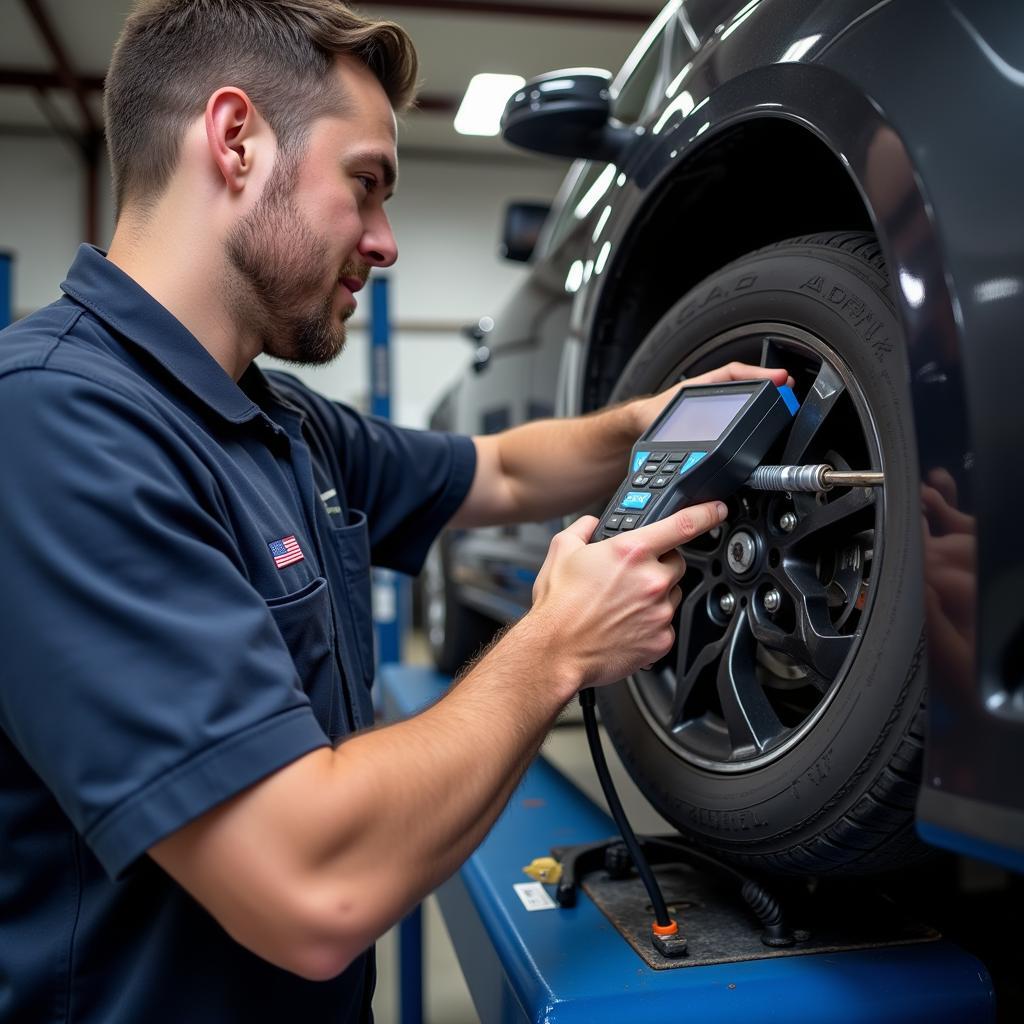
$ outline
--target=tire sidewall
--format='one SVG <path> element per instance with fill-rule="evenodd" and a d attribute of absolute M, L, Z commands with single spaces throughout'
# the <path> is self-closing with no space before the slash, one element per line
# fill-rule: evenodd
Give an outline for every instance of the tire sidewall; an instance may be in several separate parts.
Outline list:
<path fill-rule="evenodd" d="M 675 304 L 644 340 L 624 370 L 612 399 L 648 391 L 671 372 L 683 357 L 726 330 L 758 322 L 790 323 L 826 340 L 849 369 L 873 413 L 886 481 L 882 499 L 884 546 L 860 643 L 848 672 L 821 717 L 795 747 L 764 767 L 741 773 L 712 773 L 684 760 L 652 731 L 624 682 L 599 694 L 603 720 L 625 764 L 656 807 L 679 827 L 722 849 L 779 852 L 819 832 L 855 802 L 889 759 L 918 706 L 923 682 L 920 667 L 922 613 L 918 483 L 902 333 L 883 272 L 862 258 L 823 245 L 796 241 L 751 254 L 710 277 Z"/>

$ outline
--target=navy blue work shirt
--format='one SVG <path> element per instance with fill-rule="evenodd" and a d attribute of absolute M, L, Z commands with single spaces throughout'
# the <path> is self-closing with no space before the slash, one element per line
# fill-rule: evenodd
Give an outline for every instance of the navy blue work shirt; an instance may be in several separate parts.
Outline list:
<path fill-rule="evenodd" d="M 374 968 L 371 951 L 333 981 L 311 982 L 268 964 L 238 944 L 144 853 L 155 842 L 293 760 L 371 723 L 372 644 L 369 563 L 416 573 L 433 538 L 461 503 L 472 481 L 476 458 L 469 438 L 401 429 L 324 399 L 286 375 L 250 368 L 237 385 L 178 320 L 94 248 L 81 247 L 58 301 L 0 333 L 0 792 L 0 1020 L 143 1023 L 368 1020 Z"/>

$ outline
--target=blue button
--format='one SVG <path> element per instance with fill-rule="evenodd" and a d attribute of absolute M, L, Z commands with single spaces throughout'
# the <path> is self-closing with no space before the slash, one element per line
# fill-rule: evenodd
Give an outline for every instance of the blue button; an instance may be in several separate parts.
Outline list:
<path fill-rule="evenodd" d="M 680 474 L 684 473 L 694 466 L 708 454 L 704 451 L 692 451 L 684 463 L 680 466 Z"/>
<path fill-rule="evenodd" d="M 643 509 L 651 498 L 651 492 L 637 491 L 629 491 L 621 502 L 621 507 L 628 509 Z"/>
<path fill-rule="evenodd" d="M 632 472 L 636 473 L 644 464 L 651 452 L 646 451 L 640 451 L 635 454 L 633 463 Z"/>

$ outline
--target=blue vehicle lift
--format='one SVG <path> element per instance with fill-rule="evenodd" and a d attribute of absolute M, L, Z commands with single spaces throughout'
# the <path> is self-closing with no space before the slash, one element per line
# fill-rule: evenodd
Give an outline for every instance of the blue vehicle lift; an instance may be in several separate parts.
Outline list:
<path fill-rule="evenodd" d="M 754 1024 L 765 1021 L 793 1024 L 976 1024 L 995 1021 L 994 996 L 988 972 L 978 960 L 946 940 L 654 970 L 634 951 L 591 899 L 581 891 L 576 907 L 528 911 L 512 886 L 526 880 L 521 867 L 551 848 L 592 842 L 615 834 L 611 819 L 556 769 L 539 756 L 489 835 L 460 871 L 438 890 L 439 902 L 482 1024 L 522 1022 L 609 1024 L 651 1019 L 709 1024 Z M 380 671 L 381 700 L 386 720 L 405 718 L 442 696 L 450 681 L 430 670 L 385 664 Z M 409 965 L 403 940 L 401 972 L 403 976 L 402 1024 L 414 1024 L 421 1019 L 421 995 L 410 990 L 419 981 L 419 960 Z"/>

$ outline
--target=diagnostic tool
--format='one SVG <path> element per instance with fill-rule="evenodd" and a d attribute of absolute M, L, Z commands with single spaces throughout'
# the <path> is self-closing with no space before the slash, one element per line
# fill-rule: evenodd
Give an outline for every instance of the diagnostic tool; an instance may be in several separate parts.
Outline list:
<path fill-rule="evenodd" d="M 607 507 L 594 532 L 595 541 L 665 518 L 685 506 L 727 496 L 747 482 L 800 407 L 790 387 L 761 380 L 734 383 L 684 386 L 635 445 L 631 453 L 630 472 Z"/>

